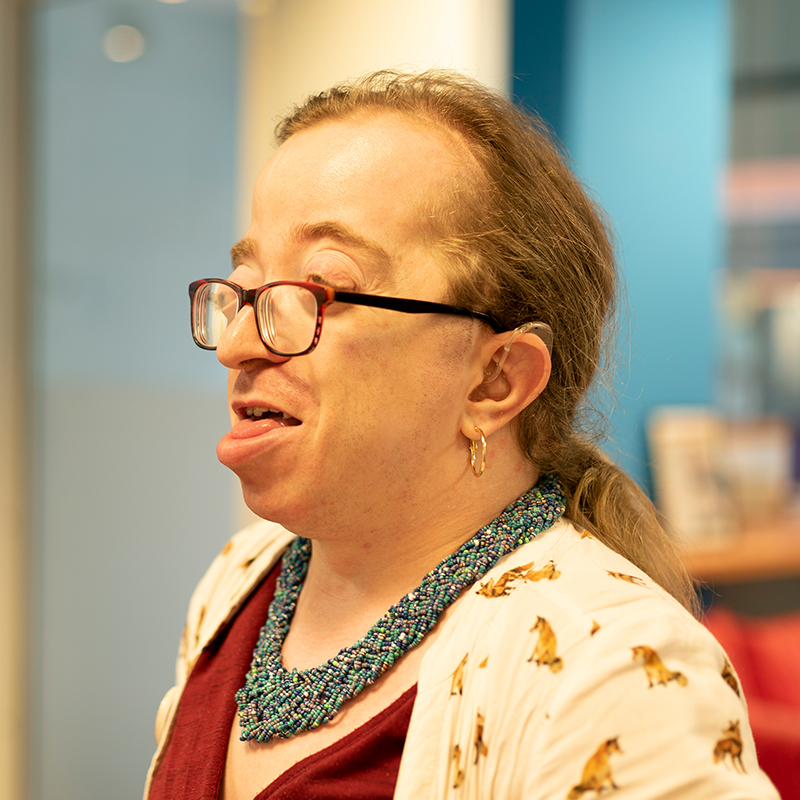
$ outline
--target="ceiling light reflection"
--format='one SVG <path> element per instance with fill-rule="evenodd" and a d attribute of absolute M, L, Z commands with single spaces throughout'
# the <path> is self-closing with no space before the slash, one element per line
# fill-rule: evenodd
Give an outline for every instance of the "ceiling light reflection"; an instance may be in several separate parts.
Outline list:
<path fill-rule="evenodd" d="M 116 25 L 107 31 L 103 40 L 103 49 L 105 54 L 110 60 L 120 63 L 130 62 L 142 55 L 145 45 L 145 41 L 141 31 L 130 25 Z"/>

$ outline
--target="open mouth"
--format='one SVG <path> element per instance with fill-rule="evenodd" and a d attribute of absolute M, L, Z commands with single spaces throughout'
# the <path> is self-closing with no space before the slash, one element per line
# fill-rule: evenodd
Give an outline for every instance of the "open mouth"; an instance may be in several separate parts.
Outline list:
<path fill-rule="evenodd" d="M 263 406 L 247 406 L 240 410 L 240 415 L 243 419 L 247 419 L 255 421 L 268 420 L 276 420 L 280 426 L 294 426 L 302 424 L 299 420 L 282 411 Z"/>

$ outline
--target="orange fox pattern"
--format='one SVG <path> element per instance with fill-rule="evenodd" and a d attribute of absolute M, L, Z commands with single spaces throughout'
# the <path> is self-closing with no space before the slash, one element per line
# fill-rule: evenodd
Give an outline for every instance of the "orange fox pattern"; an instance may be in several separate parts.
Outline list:
<path fill-rule="evenodd" d="M 730 663 L 726 658 L 721 675 L 724 680 L 731 688 L 735 692 L 737 696 L 741 698 L 741 694 L 738 681 L 733 671 L 732 665 Z"/>
<path fill-rule="evenodd" d="M 538 616 L 535 625 L 531 628 L 531 632 L 538 631 L 539 637 L 533 653 L 528 661 L 534 661 L 538 666 L 547 665 L 553 673 L 558 672 L 563 668 L 563 661 L 556 653 L 557 643 L 556 636 L 550 624 L 545 618 Z"/>
<path fill-rule="evenodd" d="M 522 576 L 524 580 L 533 582 L 543 580 L 554 580 L 561 576 L 561 572 L 557 569 L 553 560 L 550 560 L 546 566 L 539 570 L 530 570 Z"/>
<path fill-rule="evenodd" d="M 451 684 L 451 696 L 457 694 L 462 694 L 464 672 L 469 654 L 466 654 L 453 674 Z"/>
<path fill-rule="evenodd" d="M 459 744 L 455 744 L 451 758 L 453 769 L 453 788 L 455 789 L 459 788 L 462 784 L 465 776 L 463 771 L 460 767 L 461 751 Z"/>
<path fill-rule="evenodd" d="M 479 595 L 489 598 L 495 598 L 508 595 L 515 587 L 511 585 L 514 581 L 523 580 L 533 582 L 544 580 L 556 580 L 561 574 L 552 559 L 541 569 L 533 570 L 534 563 L 518 566 L 504 573 L 497 579 L 488 579 L 480 584 L 476 591 Z"/>
<path fill-rule="evenodd" d="M 723 737 L 716 742 L 713 752 L 713 758 L 715 763 L 724 762 L 726 757 L 728 757 L 734 769 L 746 772 L 741 758 L 743 747 L 740 731 L 740 720 L 730 721 L 727 729 L 723 731 Z"/>
<path fill-rule="evenodd" d="M 488 748 L 483 740 L 485 721 L 483 714 L 479 711 L 476 718 L 475 739 L 474 737 L 475 754 L 474 763 L 477 764 L 480 756 L 488 754 Z"/>
<path fill-rule="evenodd" d="M 605 741 L 588 760 L 585 765 L 581 777 L 581 781 L 573 787 L 567 796 L 569 800 L 575 800 L 585 793 L 591 791 L 599 793 L 608 788 L 615 789 L 619 788 L 614 782 L 611 771 L 610 758 L 612 754 L 623 753 L 618 741 L 618 736 Z"/>
<path fill-rule="evenodd" d="M 648 680 L 650 689 L 657 684 L 665 686 L 671 681 L 675 681 L 679 686 L 685 686 L 689 683 L 685 675 L 678 671 L 671 671 L 666 667 L 654 649 L 645 645 L 640 645 L 632 648 L 633 655 L 633 659 L 643 658 L 644 662 L 644 667 Z"/>
<path fill-rule="evenodd" d="M 642 586 L 646 586 L 646 583 L 639 577 L 624 573 L 607 570 L 608 575 L 616 579 L 638 585 Z"/>
<path fill-rule="evenodd" d="M 588 793 L 598 796 L 619 789 L 612 773 L 611 756 L 621 756 L 619 763 L 615 758 L 615 771 L 624 770 L 625 758 L 617 735 L 602 742 L 585 764 L 579 781 L 570 788 L 564 787 L 566 800 L 578 800 Z M 475 591 L 480 596 L 491 599 L 506 596 L 526 582 L 555 581 L 562 574 L 552 559 L 541 568 L 535 570 L 533 562 L 510 569 L 495 579 L 488 579 L 481 583 Z M 644 643 L 629 647 L 633 661 L 641 661 L 650 689 L 659 686 L 668 687 L 671 682 L 680 687 L 688 687 L 690 680 L 683 672 L 669 668 L 654 648 Z M 530 631 L 539 635 L 528 661 L 548 668 L 555 675 L 564 669 L 564 661 L 558 653 L 558 637 L 552 625 L 544 616 L 538 616 Z M 484 714 L 478 711 L 471 744 L 475 756 L 470 758 L 459 743 L 455 745 L 451 754 L 453 789 L 461 788 L 466 778 L 465 771 L 488 754 L 489 748 L 484 740 L 486 720 Z M 746 772 L 742 759 L 743 746 L 739 720 L 731 721 L 715 743 L 708 742 L 714 764 L 723 764 L 739 772 Z M 451 695 L 462 695 L 468 659 L 466 654 L 452 675 L 451 684 Z M 737 696 L 741 697 L 739 683 L 727 658 L 719 675 Z M 640 577 L 626 573 L 606 570 L 610 577 L 637 587 L 648 587 L 647 583 Z M 589 636 L 594 637 L 603 627 L 592 618 Z M 488 660 L 488 655 L 478 665 L 479 669 L 486 667 Z M 593 538 L 587 531 L 580 538 Z M 549 719 L 549 713 L 545 713 L 545 719 Z"/>
<path fill-rule="evenodd" d="M 502 574 L 497 580 L 489 579 L 480 584 L 476 592 L 480 595 L 489 598 L 495 598 L 507 595 L 512 591 L 514 587 L 510 585 L 513 581 L 521 580 L 523 573 L 527 571 L 533 566 L 533 562 L 516 567 Z"/>

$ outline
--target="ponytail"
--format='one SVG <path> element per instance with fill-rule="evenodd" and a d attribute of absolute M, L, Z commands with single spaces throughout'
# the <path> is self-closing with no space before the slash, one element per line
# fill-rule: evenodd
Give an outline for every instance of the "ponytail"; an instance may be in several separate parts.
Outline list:
<path fill-rule="evenodd" d="M 577 526 L 586 530 L 609 547 L 639 567 L 694 614 L 699 615 L 699 605 L 694 584 L 681 562 L 677 550 L 663 527 L 659 514 L 649 499 L 634 481 L 604 456 L 600 451 L 587 441 L 575 436 L 568 443 L 569 453 L 558 474 L 568 496 L 566 515 Z"/>

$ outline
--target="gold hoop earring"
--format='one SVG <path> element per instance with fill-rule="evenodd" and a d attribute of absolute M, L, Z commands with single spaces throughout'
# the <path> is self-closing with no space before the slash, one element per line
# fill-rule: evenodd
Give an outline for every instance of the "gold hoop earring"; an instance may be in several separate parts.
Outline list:
<path fill-rule="evenodd" d="M 486 461 L 487 446 L 486 439 L 482 430 L 476 426 L 475 429 L 480 436 L 481 450 L 479 467 L 475 467 L 478 460 L 477 456 L 478 446 L 478 440 L 471 439 L 469 447 L 470 451 L 470 463 L 473 474 L 478 478 L 482 475 L 485 469 Z"/>

